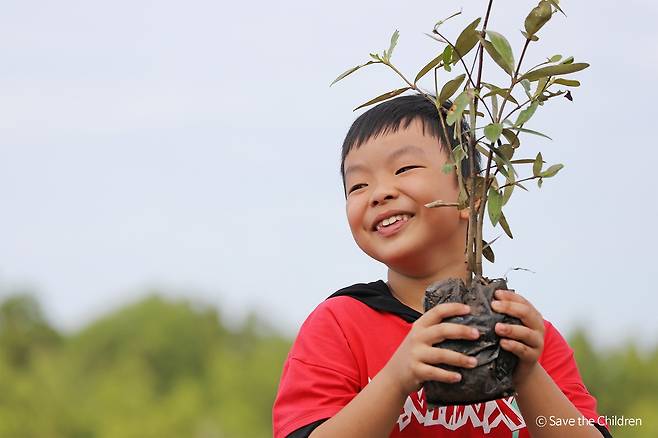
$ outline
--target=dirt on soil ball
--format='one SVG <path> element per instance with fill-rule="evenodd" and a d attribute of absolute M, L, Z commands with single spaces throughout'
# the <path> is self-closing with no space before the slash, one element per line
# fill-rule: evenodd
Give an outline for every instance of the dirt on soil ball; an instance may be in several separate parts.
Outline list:
<path fill-rule="evenodd" d="M 454 383 L 444 383 L 436 381 L 426 381 L 423 385 L 428 405 L 432 406 L 463 405 L 486 401 L 514 395 L 512 375 L 518 360 L 516 356 L 500 347 L 499 338 L 494 329 L 496 323 L 521 324 L 518 319 L 492 310 L 491 304 L 495 290 L 508 289 L 505 279 L 490 280 L 483 278 L 473 280 L 471 288 L 467 288 L 461 279 L 450 278 L 430 285 L 425 291 L 424 310 L 426 311 L 439 304 L 453 302 L 468 304 L 471 308 L 471 314 L 446 318 L 445 322 L 464 324 L 478 329 L 481 335 L 477 340 L 446 340 L 432 346 L 448 349 L 469 355 L 477 359 L 477 366 L 470 369 L 441 364 L 441 368 L 460 373 L 462 377 L 461 381 Z"/>

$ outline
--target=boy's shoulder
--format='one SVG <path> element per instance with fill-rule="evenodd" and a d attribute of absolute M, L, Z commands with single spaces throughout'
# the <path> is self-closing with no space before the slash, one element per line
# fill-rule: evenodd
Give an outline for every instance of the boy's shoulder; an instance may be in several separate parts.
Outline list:
<path fill-rule="evenodd" d="M 302 329 L 320 325 L 332 325 L 343 326 L 348 322 L 354 320 L 361 320 L 365 317 L 372 317 L 374 312 L 378 312 L 376 302 L 381 302 L 385 300 L 388 289 L 386 285 L 383 281 L 379 280 L 368 283 L 357 283 L 340 289 L 330 295 L 317 305 L 313 311 L 309 314 L 302 326 Z"/>
<path fill-rule="evenodd" d="M 385 282 L 381 280 L 377 280 L 369 283 L 357 283 L 339 290 L 330 295 L 320 306 L 335 307 L 341 310 L 367 309 L 381 313 L 391 314 L 411 324 L 421 316 L 419 312 L 404 305 L 393 296 Z"/>

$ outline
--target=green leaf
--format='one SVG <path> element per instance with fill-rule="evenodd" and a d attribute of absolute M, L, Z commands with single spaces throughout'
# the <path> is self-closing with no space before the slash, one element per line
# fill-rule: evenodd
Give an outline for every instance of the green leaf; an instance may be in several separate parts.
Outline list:
<path fill-rule="evenodd" d="M 452 107 L 448 112 L 446 119 L 446 121 L 451 127 L 457 119 L 461 118 L 464 111 L 470 102 L 470 98 L 468 90 L 461 92 L 455 100 Z"/>
<path fill-rule="evenodd" d="M 508 97 L 509 88 L 499 88 L 493 85 L 489 84 L 482 84 L 486 87 L 491 90 L 491 91 L 483 96 L 484 98 L 496 95 L 500 96 L 504 99 L 507 98 L 512 104 L 518 105 L 517 101 L 510 93 Z M 496 113 L 496 111 L 493 112 Z"/>
<path fill-rule="evenodd" d="M 498 96 L 496 94 L 492 94 L 491 97 L 491 110 L 494 115 L 498 114 L 499 112 Z"/>
<path fill-rule="evenodd" d="M 445 70 L 449 72 L 451 71 L 451 65 L 453 53 L 453 49 L 451 45 L 447 45 L 444 50 L 442 54 L 443 65 Z"/>
<path fill-rule="evenodd" d="M 459 61 L 460 57 L 462 58 L 468 54 L 478 42 L 479 33 L 476 29 L 480 22 L 481 18 L 477 18 L 464 29 L 459 36 L 454 46 L 455 52 L 452 60 L 454 64 Z"/>
<path fill-rule="evenodd" d="M 501 155 L 503 155 L 507 160 L 511 160 L 513 156 L 515 150 L 512 146 L 511 144 L 504 144 L 499 147 L 499 148 Z"/>
<path fill-rule="evenodd" d="M 559 4 L 559 0 L 549 0 L 554 7 L 566 17 L 567 17 L 563 10 L 560 8 Z"/>
<path fill-rule="evenodd" d="M 512 50 L 510 45 L 506 38 L 501 34 L 493 31 L 487 30 L 486 33 L 489 37 L 496 51 L 500 54 L 502 59 L 507 66 L 510 71 L 514 71 L 514 58 Z"/>
<path fill-rule="evenodd" d="M 499 222 L 501 226 L 507 235 L 513 240 L 513 236 L 510 227 L 504 214 L 501 211 L 501 215 L 499 219 Z"/>
<path fill-rule="evenodd" d="M 574 60 L 573 56 L 571 56 L 563 60 L 560 64 L 572 64 Z"/>
<path fill-rule="evenodd" d="M 580 86 L 580 82 L 576 80 L 571 80 L 562 78 L 558 78 L 553 80 L 553 83 L 567 86 L 576 87 Z"/>
<path fill-rule="evenodd" d="M 530 35 L 526 32 L 525 31 L 521 31 L 522 34 L 525 38 L 530 40 L 534 42 L 538 41 L 540 39 L 535 35 Z"/>
<path fill-rule="evenodd" d="M 548 82 L 548 79 L 549 78 L 545 77 L 540 79 L 537 82 L 537 86 L 535 92 L 532 97 L 532 98 L 536 98 L 536 97 L 541 95 L 543 92 Z"/>
<path fill-rule="evenodd" d="M 462 12 L 461 10 L 457 12 L 442 20 L 440 20 L 434 25 L 434 29 L 436 29 L 442 25 L 444 23 L 454 17 L 461 14 Z"/>
<path fill-rule="evenodd" d="M 507 73 L 512 76 L 514 72 L 513 71 L 494 47 L 490 41 L 484 40 L 483 44 L 486 51 L 493 60 L 498 65 Z"/>
<path fill-rule="evenodd" d="M 531 90 L 531 84 L 529 80 L 525 79 L 519 81 L 523 88 L 526 94 L 529 99 L 532 99 L 532 96 L 530 92 Z"/>
<path fill-rule="evenodd" d="M 513 148 L 517 148 L 520 144 L 520 142 L 517 135 L 511 130 L 506 128 L 507 129 L 503 129 L 502 133 Z"/>
<path fill-rule="evenodd" d="M 535 159 L 519 159 L 515 160 L 511 160 L 510 162 L 516 164 L 527 164 L 534 163 L 535 161 Z"/>
<path fill-rule="evenodd" d="M 539 31 L 550 19 L 552 15 L 552 11 L 551 4 L 546 0 L 542 0 L 536 7 L 532 9 L 528 16 L 526 17 L 524 25 L 526 31 L 528 35 L 533 35 Z"/>
<path fill-rule="evenodd" d="M 506 178 L 510 177 L 509 176 L 508 172 L 505 167 L 505 160 L 501 159 L 497 156 L 499 154 L 495 154 L 493 158 L 495 162 L 497 169 L 498 172 Z M 503 154 L 499 152 L 500 156 L 501 155 Z"/>
<path fill-rule="evenodd" d="M 489 217 L 493 226 L 495 226 L 498 222 L 502 209 L 502 200 L 503 198 L 499 191 L 494 188 L 495 187 L 490 187 L 488 194 L 488 202 L 487 202 Z"/>
<path fill-rule="evenodd" d="M 457 91 L 464 81 L 466 74 L 461 74 L 454 79 L 450 80 L 443 86 L 439 95 L 439 103 L 441 104 L 452 97 L 456 91 Z"/>
<path fill-rule="evenodd" d="M 352 73 L 363 67 L 371 64 L 380 63 L 380 61 L 370 61 L 366 63 L 352 68 L 346 71 L 337 77 L 330 85 L 331 86 L 335 83 L 341 80 Z"/>
<path fill-rule="evenodd" d="M 562 55 L 557 54 L 548 59 L 548 62 L 553 63 L 560 61 L 562 59 Z"/>
<path fill-rule="evenodd" d="M 524 187 L 521 183 L 517 182 L 514 183 L 514 185 L 519 187 L 525 191 L 528 191 L 528 189 Z"/>
<path fill-rule="evenodd" d="M 568 74 L 576 72 L 584 69 L 590 66 L 586 63 L 574 63 L 572 64 L 561 64 L 544 67 L 529 72 L 522 76 L 521 79 L 526 79 L 530 81 L 535 81 L 541 78 L 549 76 L 554 76 Z"/>
<path fill-rule="evenodd" d="M 528 121 L 534 114 L 539 104 L 537 101 L 533 101 L 530 106 L 520 112 L 516 122 L 514 126 L 518 126 L 522 125 Z"/>
<path fill-rule="evenodd" d="M 399 33 L 396 29 L 391 37 L 390 43 L 388 51 L 385 52 L 385 61 L 389 61 L 396 46 L 399 37 Z"/>
<path fill-rule="evenodd" d="M 565 166 L 562 164 L 556 164 L 551 166 L 546 170 L 540 173 L 539 176 L 547 178 L 550 177 L 554 176 Z"/>
<path fill-rule="evenodd" d="M 532 130 L 525 128 L 515 127 L 514 129 L 518 130 L 518 131 L 535 135 L 539 136 L 552 140 L 552 138 L 538 131 Z"/>
<path fill-rule="evenodd" d="M 495 143 L 500 137 L 502 133 L 503 128 L 502 124 L 498 123 L 490 123 L 484 128 L 484 132 L 485 136 L 490 142 Z"/>
<path fill-rule="evenodd" d="M 442 60 L 442 54 L 432 60 L 421 69 L 417 75 L 414 80 L 414 84 L 415 84 L 425 75 L 431 70 L 440 64 Z"/>
<path fill-rule="evenodd" d="M 536 157 L 533 166 L 533 176 L 535 176 L 535 177 L 540 175 L 543 163 L 541 152 L 539 152 Z"/>
<path fill-rule="evenodd" d="M 503 161 L 504 164 L 506 165 L 515 172 L 517 172 L 516 171 L 509 160 L 496 148 L 495 147 L 487 149 L 481 145 L 481 141 L 476 144 L 476 148 L 482 155 L 486 157 L 489 155 L 490 151 L 493 151 L 496 157 Z"/>
<path fill-rule="evenodd" d="M 510 198 L 514 189 L 515 185 L 515 181 L 514 172 L 510 172 L 506 178 L 506 185 L 507 185 L 503 190 L 502 205 L 506 205 Z"/>
<path fill-rule="evenodd" d="M 383 94 L 355 108 L 353 111 L 373 104 L 379 102 L 383 101 L 396 96 L 410 89 L 410 87 L 405 87 L 403 88 L 397 89 Z"/>
<path fill-rule="evenodd" d="M 483 247 L 482 254 L 486 259 L 492 263 L 496 262 L 495 261 L 495 256 L 490 244 L 483 240 Z"/>
<path fill-rule="evenodd" d="M 454 159 L 457 164 L 460 164 L 462 160 L 466 155 L 465 151 L 464 150 L 461 146 L 462 145 L 456 145 L 452 150 L 453 155 Z"/>

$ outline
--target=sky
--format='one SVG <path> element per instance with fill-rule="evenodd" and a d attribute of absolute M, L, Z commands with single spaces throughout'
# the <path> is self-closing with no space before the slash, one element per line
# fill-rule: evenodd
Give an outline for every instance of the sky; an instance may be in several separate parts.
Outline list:
<path fill-rule="evenodd" d="M 347 226 L 339 168 L 340 146 L 350 123 L 365 110 L 351 111 L 370 98 L 403 85 L 401 79 L 383 65 L 369 66 L 329 88 L 331 81 L 348 68 L 368 61 L 368 53 L 384 51 L 395 28 L 401 33 L 392 62 L 409 78 L 443 49 L 426 35 L 437 21 L 463 8 L 462 15 L 442 25 L 446 35 L 452 37 L 486 9 L 485 1 L 347 2 L 302 2 L 124 1 L 65 0 L 60 2 L 30 1 L 5 3 L 0 26 L 0 296 L 24 289 L 35 294 L 56 326 L 74 331 L 104 314 L 153 292 L 217 306 L 226 321 L 236 325 L 252 309 L 288 336 L 294 336 L 307 315 L 332 292 L 350 284 L 386 278 L 386 268 L 359 251 Z M 554 141 L 527 136 L 523 145 L 529 158 L 541 151 L 546 162 L 566 165 L 557 177 L 516 192 L 505 210 L 515 238 L 501 237 L 494 246 L 497 263 L 484 266 L 488 277 L 502 276 L 511 266 L 533 270 L 510 272 L 509 285 L 530 300 L 563 333 L 583 326 L 600 346 L 632 341 L 654 346 L 658 341 L 655 263 L 657 214 L 654 169 L 658 155 L 650 138 L 658 72 L 658 5 L 649 0 L 583 2 L 561 1 L 568 18 L 557 14 L 539 34 L 541 40 L 529 47 L 526 68 L 558 53 L 592 65 L 572 76 L 583 84 L 573 91 L 574 102 L 559 98 L 546 103 L 527 126 L 548 133 Z M 494 2 L 489 28 L 507 35 L 517 59 L 523 42 L 523 20 L 535 2 Z M 484 78 L 504 80 L 496 66 L 488 66 Z M 489 227 L 484 232 L 491 239 L 503 231 Z M 460 73 L 439 73 L 444 82 Z"/>

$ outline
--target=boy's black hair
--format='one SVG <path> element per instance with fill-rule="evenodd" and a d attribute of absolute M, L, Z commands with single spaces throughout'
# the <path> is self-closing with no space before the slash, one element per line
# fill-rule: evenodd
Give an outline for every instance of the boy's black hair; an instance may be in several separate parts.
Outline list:
<path fill-rule="evenodd" d="M 403 128 L 407 128 L 413 120 L 418 118 L 422 123 L 424 133 L 429 130 L 430 135 L 438 139 L 441 149 L 449 154 L 444 141 L 443 127 L 439 119 L 439 114 L 435 104 L 421 94 L 410 95 L 397 97 L 379 104 L 359 116 L 352 124 L 345 138 L 342 146 L 340 171 L 344 189 L 346 192 L 344 173 L 344 168 L 346 156 L 352 149 L 356 149 L 371 138 L 391 132 L 396 132 L 400 129 L 400 125 L 404 122 Z M 451 149 L 459 144 L 459 140 L 454 138 L 454 124 L 447 127 L 448 131 L 446 136 L 451 143 Z M 462 119 L 462 142 L 467 142 L 469 126 L 466 121 Z M 464 159 L 461 164 L 463 178 L 470 176 L 470 171 L 468 160 Z M 480 154 L 476 151 L 475 158 L 476 172 L 480 172 Z M 444 117 L 452 105 L 449 100 L 443 103 Z M 427 95 L 434 99 L 433 95 Z"/>

